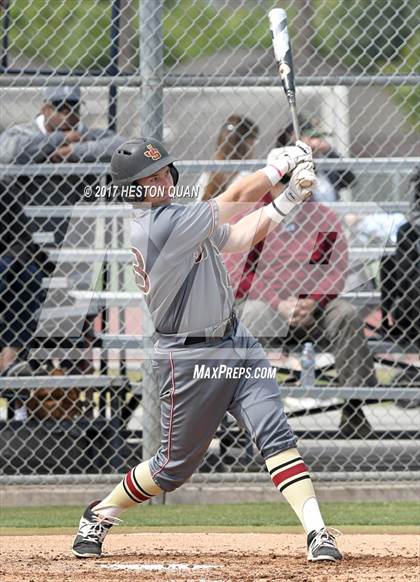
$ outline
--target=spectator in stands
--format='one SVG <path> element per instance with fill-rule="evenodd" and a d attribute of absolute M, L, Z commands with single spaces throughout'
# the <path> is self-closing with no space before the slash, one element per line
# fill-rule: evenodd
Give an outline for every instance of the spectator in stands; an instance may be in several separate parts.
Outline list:
<path fill-rule="evenodd" d="M 397 338 L 417 342 L 420 349 L 420 166 L 412 178 L 413 190 L 413 197 L 408 217 L 408 221 L 399 228 L 397 233 L 396 248 L 394 255 L 384 258 L 381 265 L 382 305 L 385 329 Z"/>
<path fill-rule="evenodd" d="M 81 91 L 79 87 L 57 86 L 44 89 L 44 101 L 39 115 L 31 122 L 14 126 L 4 131 L 0 137 L 0 163 L 6 164 L 13 163 L 19 164 L 53 162 L 58 163 L 63 161 L 78 162 L 108 162 L 113 152 L 124 140 L 117 136 L 113 131 L 101 129 L 92 129 L 85 126 L 80 120 Z"/>
<path fill-rule="evenodd" d="M 245 117 L 234 114 L 229 116 L 220 129 L 217 140 L 217 149 L 215 155 L 215 160 L 239 160 L 250 159 L 253 154 L 255 144 L 259 133 L 258 126 L 251 120 Z M 197 183 L 201 200 L 207 200 L 220 194 L 237 178 L 246 174 L 246 172 L 231 172 L 221 171 L 219 172 L 206 172 L 201 175 Z"/>
<path fill-rule="evenodd" d="M 70 223 L 68 218 L 28 218 L 25 213 L 25 205 L 72 205 L 83 201 L 83 190 L 86 185 L 94 185 L 98 180 L 97 176 L 62 175 L 58 169 L 54 174 L 29 176 L 7 177 L 2 180 L 0 193 L 1 229 L 0 264 L 1 279 L 0 298 L 2 308 L 2 348 L 0 366 L 4 373 L 25 352 L 36 326 L 35 316 L 42 299 L 41 287 L 42 277 L 51 274 L 55 268 L 33 240 L 33 234 L 38 231 L 51 232 L 58 247 L 62 244 Z M 44 101 L 39 115 L 31 122 L 10 127 L 0 135 L 0 164 L 15 164 L 77 162 L 108 162 L 113 152 L 124 140 L 109 130 L 87 128 L 80 120 L 81 93 L 78 87 L 60 86 L 45 88 Z M 92 221 L 81 219 L 70 235 L 73 246 L 91 246 L 93 239 Z M 79 279 L 91 266 L 69 267 L 65 274 Z M 60 324 L 56 331 L 60 334 Z"/>
<path fill-rule="evenodd" d="M 37 262 L 30 256 L 25 259 L 26 251 L 16 253 L 18 246 L 8 247 L 7 252 L 0 251 L 0 348 L 0 375 L 8 375 L 17 371 L 16 366 L 24 360 L 34 332 L 36 328 L 37 314 L 42 302 L 42 270 Z M 3 248 L 3 239 L 0 245 Z"/>
<path fill-rule="evenodd" d="M 269 234 L 266 239 L 251 249 L 245 262 L 238 263 L 236 255 L 225 255 L 225 261 L 235 288 L 241 318 L 252 334 L 258 337 L 294 339 L 299 342 L 313 341 L 322 349 L 330 351 L 335 355 L 335 366 L 341 386 L 375 386 L 377 382 L 374 370 L 373 358 L 364 335 L 364 326 L 354 306 L 336 296 L 344 289 L 347 264 L 347 244 L 339 221 L 335 213 L 323 204 L 308 202 L 297 210 L 296 214 Z M 345 435 L 365 436 L 371 432 L 371 428 L 363 412 L 360 401 L 350 400 L 343 408 L 340 427 Z M 267 204 L 272 198 L 269 192 L 261 203 Z"/>
<path fill-rule="evenodd" d="M 40 250 L 32 241 L 27 232 L 21 202 L 9 196 L 6 188 L 0 183 L 0 376 L 30 375 L 34 372 L 26 360 L 37 324 L 37 316 L 43 300 L 42 278 L 44 273 L 40 261 Z M 29 392 L 19 391 L 20 398 L 16 398 L 13 402 L 14 416 L 15 420 L 25 420 L 27 415 L 25 400 L 29 396 Z"/>
<path fill-rule="evenodd" d="M 355 175 L 350 171 L 342 168 L 338 169 L 324 170 L 317 168 L 317 187 L 312 198 L 313 201 L 333 202 L 339 200 L 340 191 L 350 186 L 355 180 Z M 313 123 L 300 116 L 299 117 L 301 132 L 301 140 L 311 146 L 314 158 L 340 158 L 339 154 L 334 150 L 326 138 L 327 134 L 317 127 L 316 122 Z M 281 147 L 289 145 L 295 142 L 295 136 L 292 123 L 277 137 L 276 147 Z"/>

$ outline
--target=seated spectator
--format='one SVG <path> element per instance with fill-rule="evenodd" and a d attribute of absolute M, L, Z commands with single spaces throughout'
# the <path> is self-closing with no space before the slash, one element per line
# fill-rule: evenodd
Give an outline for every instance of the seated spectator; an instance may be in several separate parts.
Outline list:
<path fill-rule="evenodd" d="M 94 241 L 93 220 L 81 219 L 72 225 L 72 233 L 67 233 L 71 221 L 67 218 L 27 218 L 24 207 L 31 205 L 72 205 L 83 201 L 84 186 L 98 183 L 98 176 L 88 175 L 62 175 L 59 170 L 53 174 L 29 176 L 5 177 L 0 185 L 1 236 L 0 257 L 0 268 L 2 279 L 0 290 L 0 300 L 2 307 L 2 353 L 0 364 L 3 372 L 26 352 L 36 328 L 36 315 L 42 300 L 41 286 L 43 277 L 52 274 L 55 266 L 49 261 L 47 255 L 33 242 L 33 234 L 40 231 L 52 233 L 57 246 L 62 245 L 65 237 L 75 246 L 90 247 Z M 61 86 L 45 88 L 44 101 L 40 113 L 33 121 L 8 128 L 0 136 L 0 163 L 11 164 L 78 162 L 105 162 L 109 160 L 115 148 L 124 141 L 113 132 L 108 130 L 87 128 L 80 120 L 81 93 L 78 87 Z M 61 274 L 79 280 L 89 273 L 90 264 L 69 265 Z M 59 323 L 56 327 L 57 337 L 62 338 L 63 332 Z"/>
<path fill-rule="evenodd" d="M 257 125 L 250 119 L 235 114 L 228 117 L 220 130 L 217 141 L 217 148 L 215 156 L 215 160 L 241 160 L 253 158 L 252 157 L 259 130 Z M 196 185 L 199 189 L 201 200 L 207 200 L 217 196 L 223 192 L 236 178 L 247 174 L 247 172 L 231 172 L 221 171 L 219 172 L 205 172 L 200 176 Z"/>
<path fill-rule="evenodd" d="M 19 164 L 69 161 L 74 162 L 105 162 L 109 161 L 113 152 L 124 140 L 117 136 L 113 131 L 105 129 L 94 129 L 86 127 L 80 119 L 81 92 L 79 87 L 63 86 L 47 87 L 44 91 L 44 101 L 39 115 L 31 122 L 17 125 L 9 128 L 0 135 L 0 163 L 6 164 L 13 163 Z"/>
<path fill-rule="evenodd" d="M 342 168 L 338 169 L 324 170 L 317 168 L 317 187 L 312 196 L 312 201 L 334 202 L 339 200 L 340 191 L 345 188 L 349 187 L 355 180 L 355 176 L 351 171 Z M 313 123 L 299 116 L 301 135 L 300 139 L 309 145 L 312 149 L 314 158 L 316 163 L 316 158 L 340 158 L 339 154 L 334 150 L 326 138 L 327 134 L 321 130 Z M 276 143 L 276 147 L 281 147 L 293 144 L 296 140 L 292 123 L 278 137 Z"/>
<path fill-rule="evenodd" d="M 334 211 L 319 203 L 306 202 L 293 216 L 275 229 L 260 243 L 250 251 L 245 263 L 238 264 L 236 255 L 225 255 L 225 262 L 236 289 L 236 297 L 241 318 L 252 334 L 258 337 L 294 339 L 299 342 L 312 341 L 322 350 L 331 351 L 335 357 L 335 364 L 340 386 L 376 386 L 373 360 L 364 333 L 364 326 L 355 308 L 347 302 L 336 297 L 344 288 L 347 263 L 347 245 L 340 223 Z M 360 400 L 350 400 L 343 408 L 340 427 L 344 435 L 366 436 L 371 432 L 371 428 L 362 410 Z M 267 203 L 272 199 L 268 193 L 262 202 Z"/>
<path fill-rule="evenodd" d="M 42 278 L 48 274 L 49 263 L 46 257 L 32 239 L 28 226 L 28 220 L 24 212 L 25 197 L 19 196 L 4 183 L 0 183 L 0 325 L 0 375 L 14 374 L 16 366 L 22 363 L 25 358 L 36 328 L 38 312 L 43 300 L 42 283 Z"/>
<path fill-rule="evenodd" d="M 5 375 L 14 372 L 14 367 L 26 357 L 27 350 L 36 328 L 38 310 L 42 302 L 42 272 L 38 265 L 31 259 L 26 263 L 23 256 L 15 257 L 11 251 L 0 255 L 0 309 L 1 313 L 0 320 L 0 375 Z"/>
<path fill-rule="evenodd" d="M 411 206 L 408 216 L 408 221 L 398 228 L 395 255 L 383 258 L 381 266 L 381 280 L 382 306 L 385 330 L 398 338 L 415 341 L 420 345 L 420 167 L 412 178 L 414 192 Z"/>

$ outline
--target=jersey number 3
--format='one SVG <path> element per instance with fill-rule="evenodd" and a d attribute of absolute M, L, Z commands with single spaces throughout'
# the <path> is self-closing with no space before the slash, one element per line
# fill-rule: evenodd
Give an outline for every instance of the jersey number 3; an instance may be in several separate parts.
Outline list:
<path fill-rule="evenodd" d="M 145 270 L 145 265 L 144 260 L 142 254 L 138 248 L 132 247 L 132 252 L 134 256 L 134 263 L 133 267 L 135 275 L 136 283 L 138 287 L 144 294 L 148 294 L 150 290 L 150 280 L 148 275 Z"/>

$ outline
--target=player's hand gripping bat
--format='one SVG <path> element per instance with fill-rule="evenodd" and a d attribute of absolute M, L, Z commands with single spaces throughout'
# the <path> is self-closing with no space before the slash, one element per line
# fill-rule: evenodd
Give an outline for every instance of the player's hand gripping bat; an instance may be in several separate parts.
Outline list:
<path fill-rule="evenodd" d="M 269 12 L 270 28 L 272 32 L 272 39 L 275 56 L 278 66 L 279 73 L 289 106 L 291 114 L 294 132 L 297 140 L 300 140 L 300 132 L 296 107 L 296 96 L 294 76 L 292 54 L 288 30 L 286 12 L 282 9 L 274 9 Z M 306 180 L 300 184 L 304 188 L 309 188 L 313 186 L 314 181 Z"/>

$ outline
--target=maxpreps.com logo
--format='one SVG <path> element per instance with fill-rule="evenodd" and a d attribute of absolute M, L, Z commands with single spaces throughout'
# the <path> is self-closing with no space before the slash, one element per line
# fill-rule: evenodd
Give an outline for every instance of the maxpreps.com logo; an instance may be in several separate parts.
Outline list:
<path fill-rule="evenodd" d="M 152 144 L 149 144 L 145 147 L 147 148 L 145 152 L 144 151 L 144 156 L 151 158 L 153 161 L 157 161 L 161 158 L 161 154 L 158 149 L 153 146 Z"/>

